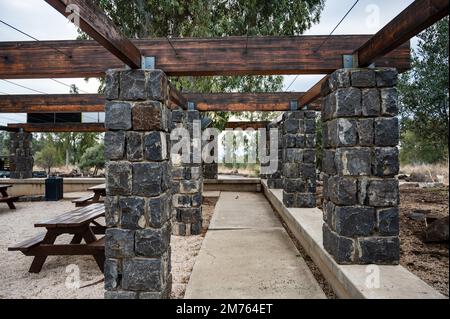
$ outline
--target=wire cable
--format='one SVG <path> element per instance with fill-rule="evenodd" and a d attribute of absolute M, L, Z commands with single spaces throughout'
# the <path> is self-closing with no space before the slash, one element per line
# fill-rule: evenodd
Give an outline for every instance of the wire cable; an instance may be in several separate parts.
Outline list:
<path fill-rule="evenodd" d="M 47 94 L 47 93 L 42 91 L 36 90 L 20 84 L 13 82 L 9 80 L 4 79 L 0 79 L 1 80 L 6 82 L 17 86 L 28 90 L 33 91 L 37 93 L 43 94 Z"/>

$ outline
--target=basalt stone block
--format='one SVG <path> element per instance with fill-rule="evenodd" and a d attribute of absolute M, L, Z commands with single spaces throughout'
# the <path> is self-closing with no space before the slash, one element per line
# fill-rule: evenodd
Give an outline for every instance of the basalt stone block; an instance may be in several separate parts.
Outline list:
<path fill-rule="evenodd" d="M 119 199 L 120 215 L 120 222 L 121 228 L 126 229 L 141 229 L 146 227 L 145 208 L 145 202 L 143 198 L 135 197 L 125 197 Z"/>
<path fill-rule="evenodd" d="M 302 179 L 291 179 L 285 178 L 287 179 L 284 179 L 283 189 L 288 192 L 290 193 L 301 192 L 305 192 L 306 190 L 306 181 Z"/>
<path fill-rule="evenodd" d="M 289 119 L 283 122 L 283 130 L 285 134 L 295 134 L 299 133 L 300 129 L 300 120 L 293 119 Z"/>
<path fill-rule="evenodd" d="M 367 193 L 368 203 L 370 206 L 381 207 L 386 207 L 397 206 L 399 203 L 399 189 L 398 180 L 394 179 L 386 179 L 382 180 L 370 180 L 367 189 Z"/>
<path fill-rule="evenodd" d="M 191 208 L 176 208 L 176 219 L 178 222 L 182 222 L 186 224 L 196 223 L 202 221 L 202 209 L 199 207 L 195 207 Z"/>
<path fill-rule="evenodd" d="M 371 152 L 370 148 L 340 148 L 336 150 L 335 160 L 336 164 L 337 174 L 341 176 L 352 176 L 371 175 Z"/>
<path fill-rule="evenodd" d="M 105 222 L 107 227 L 117 227 L 119 223 L 120 214 L 119 209 L 118 199 L 117 196 L 106 196 L 105 201 L 104 199 L 105 211 Z"/>
<path fill-rule="evenodd" d="M 321 117 L 322 115 L 322 120 L 325 121 L 331 120 L 334 116 L 336 109 L 336 92 L 332 92 L 332 93 L 322 98 L 322 110 Z"/>
<path fill-rule="evenodd" d="M 297 193 L 296 197 L 297 207 L 304 208 L 312 208 L 316 207 L 316 201 L 315 194 L 309 193 Z"/>
<path fill-rule="evenodd" d="M 106 193 L 109 195 L 130 195 L 131 191 L 131 165 L 127 162 L 108 162 L 106 165 Z"/>
<path fill-rule="evenodd" d="M 326 149 L 323 151 L 322 166 L 322 171 L 327 174 L 331 175 L 335 175 L 337 171 L 336 172 L 335 155 L 335 151 Z"/>
<path fill-rule="evenodd" d="M 295 148 L 296 149 L 285 149 L 283 153 L 283 162 L 290 163 L 295 163 L 302 162 L 303 160 L 303 151 Z"/>
<path fill-rule="evenodd" d="M 377 86 L 380 87 L 392 87 L 397 85 L 398 79 L 398 71 L 394 68 L 386 68 L 384 69 L 378 69 L 375 71 L 376 75 Z"/>
<path fill-rule="evenodd" d="M 124 158 L 125 150 L 125 131 L 107 131 L 104 138 L 105 154 L 105 160 L 120 160 Z"/>
<path fill-rule="evenodd" d="M 172 198 L 173 198 L 173 207 L 178 208 L 186 208 L 191 207 L 192 204 L 191 197 L 189 194 L 174 194 Z"/>
<path fill-rule="evenodd" d="M 114 228 L 107 228 L 105 235 L 105 256 L 108 258 L 125 258 L 134 256 L 134 231 L 130 230 Z"/>
<path fill-rule="evenodd" d="M 351 206 L 357 204 L 357 183 L 356 179 L 352 178 L 342 177 L 338 177 L 332 176 L 328 181 L 328 194 L 335 205 L 340 205 Z"/>
<path fill-rule="evenodd" d="M 355 146 L 357 143 L 358 134 L 357 133 L 357 120 L 340 118 L 339 119 L 333 120 L 327 123 L 328 127 L 328 131 L 327 135 L 331 140 L 331 146 L 334 147 L 351 146 Z"/>
<path fill-rule="evenodd" d="M 131 115 L 131 104 L 126 102 L 115 102 L 109 101 L 111 102 L 106 102 L 105 107 L 105 125 L 106 129 L 111 130 L 128 130 L 132 128 Z"/>
<path fill-rule="evenodd" d="M 296 193 L 289 193 L 285 191 L 283 191 L 283 203 L 286 207 L 291 208 L 289 207 L 294 207 L 296 204 Z"/>
<path fill-rule="evenodd" d="M 369 87 L 375 87 L 376 85 L 376 80 L 375 71 L 366 69 L 356 69 L 351 71 L 351 85 L 355 87 L 360 87 L 364 88 Z"/>
<path fill-rule="evenodd" d="M 139 161 L 143 159 L 143 137 L 141 133 L 130 131 L 131 132 L 127 132 L 126 137 L 127 159 L 130 161 Z"/>
<path fill-rule="evenodd" d="M 385 176 L 396 176 L 399 172 L 399 152 L 397 147 L 385 147 L 381 148 L 374 148 L 373 162 L 372 166 L 373 175 L 382 177 Z"/>
<path fill-rule="evenodd" d="M 396 88 L 383 88 L 385 89 L 381 89 L 381 105 L 382 115 L 387 116 L 397 116 L 398 114 L 398 93 Z"/>
<path fill-rule="evenodd" d="M 379 118 L 375 119 L 374 141 L 376 146 L 397 146 L 399 142 L 399 123 L 398 118 L 394 117 L 395 118 Z"/>
<path fill-rule="evenodd" d="M 315 164 L 310 164 L 300 163 L 298 166 L 299 173 L 299 177 L 306 179 L 312 179 L 316 177 L 316 168 Z"/>
<path fill-rule="evenodd" d="M 168 182 L 169 176 L 168 167 L 167 163 L 162 162 L 160 163 L 147 163 L 133 163 L 132 166 L 133 175 L 132 190 L 133 195 L 142 196 L 157 196 L 164 192 L 168 187 Z"/>
<path fill-rule="evenodd" d="M 308 118 L 303 121 L 304 127 L 304 133 L 307 134 L 315 134 L 316 130 L 316 123 L 314 118 Z"/>
<path fill-rule="evenodd" d="M 309 134 L 305 135 L 305 148 L 315 148 L 316 144 L 315 134 Z"/>
<path fill-rule="evenodd" d="M 304 118 L 309 119 L 314 119 L 315 121 L 316 117 L 316 112 L 314 111 L 306 111 L 308 110 L 301 112 L 304 114 Z"/>
<path fill-rule="evenodd" d="M 304 135 L 297 135 L 295 139 L 295 147 L 300 148 L 305 148 L 306 146 L 306 139 Z M 315 144 L 315 139 L 313 143 Z M 288 147 L 287 145 L 286 147 Z"/>
<path fill-rule="evenodd" d="M 377 225 L 378 231 L 381 236 L 399 236 L 399 211 L 398 207 L 390 207 L 392 208 L 377 209 Z"/>
<path fill-rule="evenodd" d="M 304 119 L 304 112 L 294 111 L 288 111 L 283 113 L 283 121 L 290 120 L 297 120 Z"/>
<path fill-rule="evenodd" d="M 166 223 L 162 228 L 156 229 L 145 229 L 136 231 L 135 236 L 135 251 L 137 255 L 147 257 L 159 257 L 168 250 L 170 243 L 170 236 L 171 234 L 170 223 Z"/>
<path fill-rule="evenodd" d="M 141 70 L 128 70 L 120 72 L 120 99 L 125 100 L 145 100 L 146 98 L 145 90 L 146 82 L 146 78 L 145 71 Z"/>
<path fill-rule="evenodd" d="M 357 122 L 357 128 L 359 141 L 358 142 L 360 146 L 373 146 L 374 142 L 374 119 L 359 119 Z"/>
<path fill-rule="evenodd" d="M 196 222 L 198 223 L 194 223 L 190 225 L 190 235 L 199 235 L 201 233 L 202 227 L 202 222 Z"/>
<path fill-rule="evenodd" d="M 187 225 L 183 223 L 178 223 L 180 222 L 173 221 L 172 224 L 172 234 L 176 236 L 183 236 L 187 235 Z M 190 235 L 190 228 L 188 232 Z"/>
<path fill-rule="evenodd" d="M 284 184 L 282 179 L 270 179 L 269 177 L 267 184 L 268 182 L 268 188 L 271 189 L 282 189 Z"/>
<path fill-rule="evenodd" d="M 104 285 L 105 289 L 110 290 L 117 289 L 120 285 L 120 274 L 121 276 L 120 267 L 120 260 L 116 259 L 107 258 L 105 261 L 104 266 Z"/>
<path fill-rule="evenodd" d="M 347 237 L 364 236 L 368 236 L 372 234 L 375 228 L 376 222 L 375 209 L 371 207 L 353 206 L 336 206 L 334 212 L 333 220 L 334 224 L 334 229 L 337 234 L 343 236 Z"/>
<path fill-rule="evenodd" d="M 185 119 L 185 114 L 186 114 L 184 110 L 179 109 L 172 111 L 172 121 L 175 122 L 179 123 L 183 123 Z"/>
<path fill-rule="evenodd" d="M 154 131 L 144 135 L 144 159 L 151 161 L 162 161 L 168 159 L 168 150 L 166 138 L 166 134 L 162 132 Z"/>
<path fill-rule="evenodd" d="M 378 89 L 363 89 L 362 92 L 362 115 L 365 116 L 379 116 L 381 111 L 381 102 L 380 93 Z"/>
<path fill-rule="evenodd" d="M 180 193 L 185 194 L 190 194 L 200 192 L 202 189 L 202 185 L 201 181 L 197 180 L 184 180 L 180 182 Z"/>
<path fill-rule="evenodd" d="M 316 161 L 316 151 L 315 149 L 312 149 L 308 150 L 303 150 L 303 162 L 306 163 L 315 163 Z"/>
<path fill-rule="evenodd" d="M 350 238 L 343 237 L 338 235 L 332 231 L 325 222 L 323 225 L 323 243 L 325 250 L 333 256 L 335 260 L 338 264 L 349 264 L 353 263 L 354 259 L 355 251 L 355 245 L 354 241 Z"/>
<path fill-rule="evenodd" d="M 155 101 L 147 101 L 145 102 L 135 103 L 132 110 L 133 125 L 133 129 L 139 131 L 167 131 L 167 116 L 168 110 L 164 105 L 159 102 Z"/>
<path fill-rule="evenodd" d="M 358 238 L 359 253 L 359 257 L 358 262 L 361 264 L 391 264 L 396 265 L 399 263 L 400 255 L 400 245 L 398 237 L 370 237 L 366 238 Z"/>
<path fill-rule="evenodd" d="M 168 90 L 169 92 L 168 80 L 165 74 L 162 70 L 153 70 L 147 73 L 147 95 L 148 99 L 151 99 L 159 101 L 164 102 L 168 99 Z"/>
<path fill-rule="evenodd" d="M 297 135 L 293 134 L 286 134 L 284 137 L 284 139 L 283 144 L 285 148 L 295 148 L 297 144 Z"/>
<path fill-rule="evenodd" d="M 120 299 L 118 300 L 127 299 L 138 299 L 138 294 L 137 292 L 129 291 L 118 290 L 114 291 L 105 291 L 105 299 Z"/>
<path fill-rule="evenodd" d="M 360 89 L 350 87 L 343 89 L 338 89 L 335 96 L 336 98 L 336 107 L 334 115 L 336 117 L 352 117 L 357 116 L 361 114 L 361 101 L 362 97 Z"/>
<path fill-rule="evenodd" d="M 125 259 L 123 262 L 123 269 L 122 288 L 135 291 L 160 291 L 165 282 L 164 278 L 165 272 L 163 261 L 159 258 L 134 258 L 132 259 Z"/>
<path fill-rule="evenodd" d="M 283 166 L 283 177 L 288 178 L 298 178 L 299 176 L 299 167 L 297 163 L 284 163 Z"/>
<path fill-rule="evenodd" d="M 156 228 L 161 227 L 166 221 L 170 219 L 171 211 L 171 195 L 167 192 L 159 196 L 155 197 L 149 198 L 147 203 L 148 207 L 147 209 L 149 218 L 149 225 Z"/>
<path fill-rule="evenodd" d="M 119 98 L 119 89 L 120 75 L 120 71 L 116 70 L 107 70 L 105 74 L 105 86 L 104 95 L 107 100 L 115 100 Z"/>
<path fill-rule="evenodd" d="M 200 119 L 200 112 L 196 110 L 188 110 L 186 113 L 188 123 L 191 123 L 195 121 L 199 121 Z"/>
<path fill-rule="evenodd" d="M 341 69 L 334 72 L 330 75 L 328 85 L 329 83 L 330 89 L 331 91 L 335 91 L 339 88 L 345 88 L 350 86 L 350 74 L 348 70 L 345 70 Z"/>

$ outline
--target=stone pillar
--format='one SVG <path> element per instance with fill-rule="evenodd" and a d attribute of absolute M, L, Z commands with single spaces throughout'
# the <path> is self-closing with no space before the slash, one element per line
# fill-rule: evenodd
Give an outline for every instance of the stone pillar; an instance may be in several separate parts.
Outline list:
<path fill-rule="evenodd" d="M 170 215 L 171 211 L 170 166 L 167 144 L 170 112 L 167 106 L 168 92 L 168 80 L 161 70 L 109 70 L 106 75 L 105 96 L 107 100 L 105 108 L 105 157 L 108 161 L 106 167 L 106 183 L 105 216 L 107 228 L 105 242 L 105 299 L 150 299 L 169 298 L 171 289 L 170 238 L 171 232 Z"/>
<path fill-rule="evenodd" d="M 211 163 L 207 163 L 203 162 L 203 169 L 202 167 L 203 173 L 203 178 L 206 179 L 217 179 L 218 177 L 218 163 L 215 161 Z M 218 152 L 218 140 L 216 140 L 214 144 L 215 146 L 216 152 Z M 212 136 L 211 139 L 207 141 L 205 141 L 205 144 L 210 143 L 212 140 Z M 211 151 L 210 155 L 212 156 L 214 155 L 212 151 Z"/>
<path fill-rule="evenodd" d="M 184 128 L 189 131 L 190 139 L 188 142 L 190 154 L 188 163 L 182 161 L 182 154 L 171 154 L 173 164 L 172 187 L 173 201 L 172 224 L 172 234 L 179 236 L 197 235 L 201 233 L 202 225 L 202 199 L 203 179 L 202 162 L 201 158 L 196 160 L 194 155 L 195 147 L 195 142 L 193 138 L 194 129 L 201 129 L 200 120 L 200 112 L 196 110 L 191 110 L 185 111 L 180 109 L 172 111 L 172 128 Z M 194 121 L 198 121 L 196 125 L 194 125 Z M 199 142 L 201 146 L 201 138 Z"/>
<path fill-rule="evenodd" d="M 284 113 L 283 122 L 283 202 L 286 207 L 296 207 L 311 208 L 316 207 L 316 147 L 315 143 L 316 123 L 316 115 L 314 111 L 293 111 Z"/>
<path fill-rule="evenodd" d="M 34 162 L 32 155 L 31 148 L 32 134 L 25 132 L 10 132 L 10 152 L 9 156 L 10 166 L 10 178 L 15 179 L 21 179 L 32 178 L 32 174 Z"/>
<path fill-rule="evenodd" d="M 277 164 L 276 162 L 277 169 L 274 173 L 266 175 L 267 180 L 267 184 L 269 189 L 283 189 L 283 149 L 282 126 L 282 122 L 272 122 L 267 125 L 267 144 L 268 153 L 270 150 L 270 133 L 271 129 L 278 129 L 278 149 Z M 269 166 L 269 163 L 261 165 L 264 166 Z"/>
<path fill-rule="evenodd" d="M 324 183 L 324 210 L 323 241 L 325 249 L 341 264 L 399 264 L 399 192 L 398 181 L 395 177 L 399 170 L 398 150 L 399 136 L 399 128 L 396 85 L 398 72 L 394 69 L 379 69 L 344 69 L 336 71 L 322 87 L 323 104 L 322 111 L 324 151 L 323 161 Z"/>

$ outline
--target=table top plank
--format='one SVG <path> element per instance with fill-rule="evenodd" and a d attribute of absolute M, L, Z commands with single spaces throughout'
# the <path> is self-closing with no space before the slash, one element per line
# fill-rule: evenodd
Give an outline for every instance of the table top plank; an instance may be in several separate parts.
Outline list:
<path fill-rule="evenodd" d="M 105 215 L 105 208 L 103 202 L 98 204 L 93 204 L 85 207 L 79 208 L 69 212 L 63 214 L 51 219 L 41 222 L 35 224 L 35 227 L 45 227 L 49 228 L 68 227 L 77 227 L 90 222 L 95 219 Z"/>
<path fill-rule="evenodd" d="M 94 191 L 97 190 L 106 190 L 106 184 L 104 183 L 102 184 L 96 185 L 89 188 L 87 189 L 90 190 Z"/>
<path fill-rule="evenodd" d="M 12 185 L 10 184 L 0 184 L 0 189 L 4 189 L 12 187 Z"/>

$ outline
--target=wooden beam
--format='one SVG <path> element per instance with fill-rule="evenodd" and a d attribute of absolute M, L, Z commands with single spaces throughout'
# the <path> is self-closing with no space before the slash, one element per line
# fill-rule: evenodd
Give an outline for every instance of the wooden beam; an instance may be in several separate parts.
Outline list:
<path fill-rule="evenodd" d="M 342 55 L 351 53 L 370 39 L 371 35 L 338 35 L 330 37 L 320 50 L 316 51 L 326 37 L 322 36 L 268 37 L 249 37 L 247 52 L 245 48 L 247 43 L 247 37 L 205 38 L 192 38 L 170 39 L 177 51 L 177 56 L 166 39 L 133 40 L 144 56 L 155 56 L 156 68 L 161 69 L 169 76 L 243 75 L 296 74 L 328 74 L 342 67 Z M 39 78 L 102 77 L 108 68 L 123 68 L 123 63 L 94 41 L 53 41 L 31 42 L 0 42 L 0 78 L 8 79 Z M 395 67 L 402 72 L 410 68 L 410 45 L 406 43 L 390 54 L 377 60 L 377 65 Z M 70 55 L 70 59 L 51 48 L 55 47 Z"/>
<path fill-rule="evenodd" d="M 326 76 L 317 83 L 304 95 L 300 98 L 298 102 L 300 107 L 308 106 L 308 109 L 315 110 L 320 110 L 322 105 L 318 105 L 316 101 L 320 96 L 323 83 L 325 83 L 329 76 Z"/>
<path fill-rule="evenodd" d="M 378 67 L 382 66 L 377 62 L 380 56 L 388 56 L 394 52 L 405 43 L 409 43 L 409 39 L 421 32 L 428 27 L 445 16 L 449 14 L 449 0 L 417 0 L 403 11 L 363 45 L 352 54 L 358 57 L 357 60 L 359 67 L 366 67 L 373 63 Z M 302 106 L 320 97 L 321 87 L 325 80 L 323 79 L 312 87 L 305 95 L 306 97 L 299 101 Z"/>
<path fill-rule="evenodd" d="M 39 123 L 35 124 L 29 123 L 22 124 L 8 124 L 8 128 L 15 128 L 22 129 L 26 132 L 55 132 L 53 133 L 62 132 L 105 132 L 104 123 Z"/>
<path fill-rule="evenodd" d="M 354 53 L 358 55 L 358 63 L 360 67 L 364 67 L 368 66 L 378 58 L 389 53 L 410 39 L 449 14 L 449 0 L 416 0 L 362 46 Z"/>
<path fill-rule="evenodd" d="M 252 121 L 237 121 L 235 122 L 227 122 L 225 128 L 228 129 L 237 129 L 239 128 L 243 130 L 252 129 L 257 130 L 260 128 L 266 128 L 269 123 L 268 121 L 250 122 Z"/>
<path fill-rule="evenodd" d="M 100 8 L 95 5 L 93 1 L 87 0 L 44 0 L 67 18 L 70 14 L 74 23 L 80 21 L 78 27 L 85 32 L 116 57 L 131 68 L 136 69 L 141 68 L 141 54 L 139 50 L 129 39 L 125 37 Z"/>
<path fill-rule="evenodd" d="M 187 93 L 180 94 L 175 90 L 171 90 L 172 101 L 172 106 L 181 104 L 186 105 L 186 101 L 191 101 L 195 103 L 198 110 L 211 112 L 220 111 L 226 112 L 229 111 L 235 112 L 248 111 L 286 111 L 290 109 L 289 104 L 291 100 L 297 100 L 302 97 L 305 93 L 296 92 L 254 93 L 217 93 L 213 94 Z M 32 113 L 99 112 L 103 112 L 105 101 L 103 95 L 99 94 L 59 94 L 55 95 L 0 95 L 0 113 Z M 314 103 L 313 106 L 317 108 L 320 107 L 320 103 Z"/>
<path fill-rule="evenodd" d="M 1 126 L 0 124 L 0 131 L 13 132 L 18 132 L 21 130 L 18 128 L 14 128 L 6 126 Z"/>
<path fill-rule="evenodd" d="M 55 94 L 53 95 L 4 95 L 0 96 L 0 113 L 66 113 L 89 112 L 104 112 L 104 106 L 105 102 L 103 96 L 98 94 Z"/>

